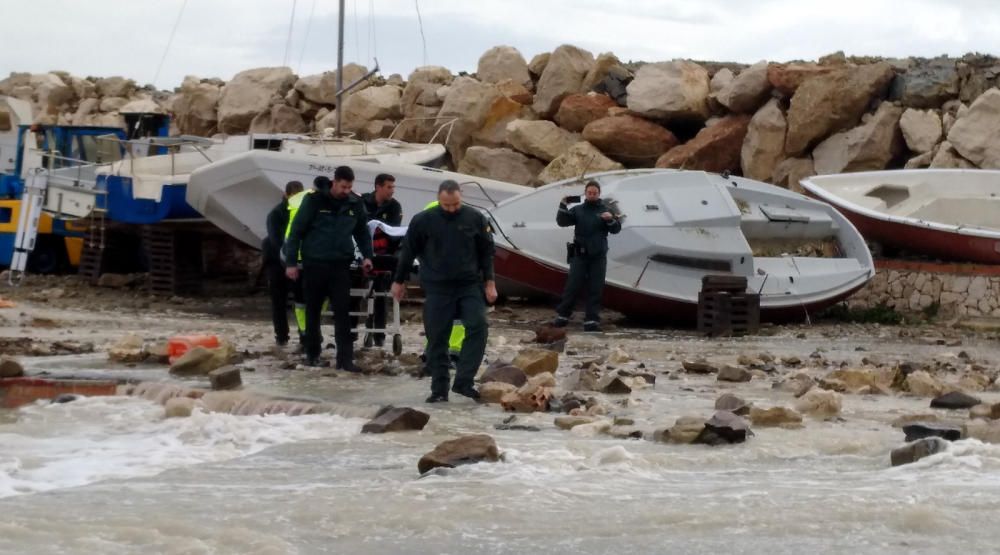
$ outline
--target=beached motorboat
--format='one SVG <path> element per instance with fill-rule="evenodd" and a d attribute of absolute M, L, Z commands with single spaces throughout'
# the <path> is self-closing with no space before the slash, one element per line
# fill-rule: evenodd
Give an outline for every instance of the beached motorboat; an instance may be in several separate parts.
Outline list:
<path fill-rule="evenodd" d="M 913 254 L 923 254 L 959 261 L 1000 264 L 1000 170 L 935 169 L 880 171 L 817 176 L 804 179 L 801 183 L 808 193 L 833 205 L 855 225 L 865 238 L 886 247 L 903 249 Z"/>
<path fill-rule="evenodd" d="M 409 163 L 371 160 L 364 157 L 348 158 L 322 158 L 301 154 L 256 150 L 223 159 L 195 170 L 190 176 L 186 196 L 187 202 L 205 218 L 230 235 L 256 248 L 266 234 L 266 215 L 280 200 L 287 181 L 298 180 L 311 189 L 314 178 L 320 175 L 331 177 L 338 165 L 349 165 L 355 172 L 354 192 L 359 194 L 373 190 L 375 177 L 382 172 L 396 177 L 395 197 L 402 205 L 405 224 L 412 215 L 422 210 L 428 202 L 436 199 L 438 186 L 443 180 L 452 179 L 463 185 L 463 198 L 473 204 L 490 208 L 505 199 L 532 190 L 527 187 L 430 168 Z"/>
<path fill-rule="evenodd" d="M 658 323 L 690 323 L 694 321 L 703 275 L 712 274 L 746 276 L 749 291 L 760 294 L 761 318 L 772 320 L 804 319 L 808 314 L 848 296 L 874 276 L 873 261 L 863 239 L 850 222 L 830 206 L 790 191 L 747 179 L 699 172 L 655 169 L 611 172 L 586 176 L 602 185 L 604 198 L 622 217 L 622 232 L 611 236 L 603 304 L 634 319 Z M 572 228 L 558 228 L 554 218 L 561 197 L 582 194 L 584 181 L 574 179 L 551 184 L 507 200 L 490 210 L 496 229 L 497 254 L 495 261 L 497 276 L 554 296 L 562 291 L 568 269 L 565 244 L 572 240 Z"/>
<path fill-rule="evenodd" d="M 84 218 L 96 208 L 104 210 L 104 216 L 111 221 L 134 224 L 144 224 L 200 218 L 201 214 L 185 200 L 188 181 L 192 172 L 201 167 L 255 149 L 260 149 L 310 157 L 319 161 L 344 158 L 376 162 L 394 162 L 435 166 L 440 165 L 446 152 L 444 145 L 408 143 L 389 139 L 366 141 L 344 138 L 281 134 L 261 135 L 257 134 L 214 139 L 193 137 L 145 139 L 128 143 L 130 155 L 125 159 L 106 165 L 82 169 L 94 174 L 90 180 L 79 178 L 80 167 L 62 171 L 71 179 L 49 181 L 51 192 L 46 198 L 45 210 L 65 218 Z M 130 153 L 136 145 L 172 150 L 164 155 L 134 156 Z"/>

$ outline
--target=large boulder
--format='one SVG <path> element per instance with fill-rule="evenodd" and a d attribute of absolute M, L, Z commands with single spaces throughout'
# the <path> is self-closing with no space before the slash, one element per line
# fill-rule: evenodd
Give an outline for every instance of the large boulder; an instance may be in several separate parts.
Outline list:
<path fill-rule="evenodd" d="M 536 54 L 529 62 L 528 66 L 530 74 L 536 78 L 540 78 L 544 71 L 552 54 L 548 52 Z"/>
<path fill-rule="evenodd" d="M 497 97 L 487 111 L 480 128 L 474 132 L 470 139 L 470 144 L 491 147 L 505 147 L 510 146 L 508 126 L 511 122 L 521 119 L 534 121 L 535 117 L 530 108 L 506 96 L 502 95 Z M 501 89 L 498 84 L 497 89 Z"/>
<path fill-rule="evenodd" d="M 209 136 L 216 133 L 218 124 L 217 109 L 222 95 L 221 90 L 217 85 L 206 82 L 201 82 L 198 78 L 189 77 L 184 80 L 179 94 L 175 99 L 172 106 L 175 120 L 180 133 L 199 136 Z"/>
<path fill-rule="evenodd" d="M 586 141 L 580 141 L 572 146 L 563 154 L 548 164 L 538 176 L 538 181 L 545 184 L 571 178 L 579 177 L 584 174 L 625 169 L 623 165 L 607 157 L 593 145 Z"/>
<path fill-rule="evenodd" d="M 702 129 L 693 139 L 664 153 L 656 162 L 656 167 L 665 168 L 676 168 L 720 173 L 725 171 L 736 172 L 740 170 L 741 151 L 751 118 L 747 115 L 731 115 L 723 118 L 713 125 Z"/>
<path fill-rule="evenodd" d="M 122 97 L 127 98 L 131 96 L 136 92 L 137 88 L 135 81 L 119 76 L 113 76 L 111 77 L 103 78 L 96 80 L 96 85 L 97 91 L 101 97 Z"/>
<path fill-rule="evenodd" d="M 679 141 L 669 130 L 648 120 L 628 114 L 600 118 L 586 125 L 582 134 L 583 138 L 611 158 L 631 167 L 651 167 L 660 155 L 677 145 Z"/>
<path fill-rule="evenodd" d="M 963 102 L 968 103 L 973 101 L 990 88 L 1000 87 L 1000 61 L 995 56 L 987 54 L 967 54 L 956 64 L 960 81 L 960 89 L 958 98 Z"/>
<path fill-rule="evenodd" d="M 402 92 L 400 88 L 390 85 L 373 87 L 351 94 L 343 100 L 343 107 L 342 126 L 343 130 L 356 133 L 360 131 L 371 121 L 397 119 L 401 116 L 400 103 Z M 318 129 L 334 127 L 339 108 L 317 123 Z"/>
<path fill-rule="evenodd" d="M 930 397 L 935 397 L 941 395 L 944 391 L 946 387 L 926 371 L 920 370 L 908 374 L 904 382 L 904 388 L 912 394 L 917 396 Z"/>
<path fill-rule="evenodd" d="M 436 94 L 439 89 L 452 83 L 454 77 L 448 69 L 438 66 L 425 66 L 416 69 L 411 73 L 404 89 L 400 102 L 404 118 L 412 120 L 403 122 L 400 126 L 398 138 L 409 141 L 418 142 L 428 142 L 439 126 L 436 118 L 444 101 Z"/>
<path fill-rule="evenodd" d="M 507 125 L 508 142 L 517 150 L 540 159 L 546 162 L 550 162 L 567 151 L 574 144 L 580 140 L 577 134 L 564 130 L 551 121 L 543 120 L 523 120 L 519 119 L 511 122 Z"/>
<path fill-rule="evenodd" d="M 962 156 L 953 146 L 951 142 L 946 140 L 942 142 L 938 145 L 933 157 L 930 162 L 929 167 L 939 169 L 977 169 L 976 165 L 962 157 Z"/>
<path fill-rule="evenodd" d="M 938 113 L 932 110 L 921 110 L 909 108 L 903 112 L 899 122 L 903 137 L 908 148 L 913 152 L 922 153 L 930 152 L 942 137 L 942 121 Z"/>
<path fill-rule="evenodd" d="M 977 398 L 959 391 L 955 391 L 936 397 L 930 403 L 931 408 L 952 409 L 969 409 L 981 403 L 981 400 Z"/>
<path fill-rule="evenodd" d="M 994 88 L 984 93 L 972 103 L 967 112 L 959 117 L 948 133 L 948 140 L 957 152 L 963 157 L 981 168 L 1000 168 L 1000 89 Z"/>
<path fill-rule="evenodd" d="M 894 100 L 899 100 L 902 106 L 920 109 L 937 108 L 950 99 L 957 97 L 959 92 L 959 76 L 955 61 L 946 57 L 942 57 L 917 63 L 895 78 L 892 84 L 889 97 Z"/>
<path fill-rule="evenodd" d="M 281 102 L 297 80 L 289 67 L 278 67 L 276 68 L 257 68 L 240 72 L 224 87 L 218 110 L 220 132 L 230 134 L 241 134 L 247 131 L 254 117 L 268 110 L 275 99 Z"/>
<path fill-rule="evenodd" d="M 565 98 L 561 104 L 554 118 L 561 128 L 574 132 L 581 132 L 589 123 L 607 116 L 609 108 L 616 107 L 617 103 L 611 98 L 604 94 L 590 93 L 588 94 L 574 94 Z"/>
<path fill-rule="evenodd" d="M 773 99 L 754 114 L 749 123 L 747 133 L 740 151 L 741 165 L 743 175 L 748 178 L 760 181 L 770 181 L 777 166 L 784 158 L 784 147 L 787 124 L 786 118 L 779 105 L 777 99 Z"/>
<path fill-rule="evenodd" d="M 460 437 L 456 439 L 446 441 L 439 444 L 431 451 L 424 455 L 418 462 L 418 471 L 423 474 L 437 467 L 451 468 L 460 465 L 484 462 L 497 462 L 500 458 L 497 446 L 492 437 L 484 434 L 479 434 Z"/>
<path fill-rule="evenodd" d="M 496 46 L 483 53 L 479 59 L 476 74 L 479 80 L 489 83 L 498 83 L 506 79 L 510 79 L 515 83 L 530 86 L 532 82 L 529 72 L 528 65 L 521 53 L 516 48 L 509 46 Z"/>
<path fill-rule="evenodd" d="M 444 102 L 438 114 L 437 124 L 441 125 L 454 120 L 446 146 L 454 163 L 459 163 L 474 134 L 482 128 L 496 100 L 502 96 L 495 85 L 483 83 L 470 77 L 458 77 L 448 88 Z"/>
<path fill-rule="evenodd" d="M 54 73 L 30 75 L 30 86 L 33 90 L 32 99 L 39 111 L 51 114 L 56 114 L 66 110 L 76 97 L 74 88 Z"/>
<path fill-rule="evenodd" d="M 883 96 L 894 75 L 891 66 L 886 63 L 878 63 L 851 68 L 843 68 L 827 74 L 816 76 L 803 82 L 792 97 L 787 116 L 788 126 L 785 149 L 788 154 L 793 155 L 801 153 L 831 134 L 857 124 L 873 98 Z"/>
<path fill-rule="evenodd" d="M 628 98 L 627 103 L 629 109 L 643 116 L 668 121 L 704 121 L 709 115 L 708 100 L 710 85 L 708 73 L 702 66 L 689 61 L 673 61 L 647 64 L 640 67 L 631 83 L 627 87 Z"/>
<path fill-rule="evenodd" d="M 873 115 L 866 115 L 863 124 L 848 131 L 834 134 L 815 147 L 813 157 L 817 173 L 822 174 L 885 169 L 889 163 L 901 153 L 904 145 L 899 126 L 902 108 L 884 101 Z"/>
<path fill-rule="evenodd" d="M 285 104 L 275 104 L 271 109 L 256 116 L 252 121 L 249 130 L 250 133 L 303 133 L 308 131 L 308 126 L 298 111 L 291 107 Z"/>
<path fill-rule="evenodd" d="M 406 407 L 387 407 L 372 420 L 362 426 L 362 433 L 372 433 L 376 434 L 399 431 L 417 431 L 422 430 L 430 419 L 430 415 L 421 411 Z"/>
<path fill-rule="evenodd" d="M 300 93 L 303 98 L 312 103 L 331 106 L 336 105 L 337 81 L 337 71 L 333 70 L 320 74 L 301 77 L 294 84 L 294 89 Z M 366 67 L 354 63 L 350 63 L 343 66 L 343 76 L 342 85 L 346 87 L 365 76 L 368 72 Z M 347 94 L 352 94 L 364 89 L 368 86 L 368 82 L 362 82 Z"/>
<path fill-rule="evenodd" d="M 772 87 L 768 79 L 768 65 L 767 61 L 761 61 L 743 70 L 733 79 L 714 95 L 716 100 L 731 111 L 737 113 L 753 114 L 768 98 Z"/>
<path fill-rule="evenodd" d="M 492 148 L 477 146 L 472 146 L 467 149 L 458 167 L 458 173 L 489 178 L 521 185 L 531 185 L 545 166 L 541 161 L 507 148 Z"/>
<path fill-rule="evenodd" d="M 117 111 L 123 114 L 134 113 L 155 113 L 160 114 L 164 113 L 164 109 L 151 98 L 147 97 L 140 97 L 129 101 L 117 108 Z"/>
<path fill-rule="evenodd" d="M 561 101 L 568 95 L 583 92 L 583 80 L 594 65 L 594 57 L 590 52 L 571 45 L 561 45 L 552 52 L 538 81 L 533 106 L 534 111 L 543 117 L 550 117 L 555 114 Z"/>
<path fill-rule="evenodd" d="M 793 96 L 802 83 L 809 79 L 830 73 L 836 70 L 835 66 L 826 66 L 813 63 L 791 63 L 787 64 L 770 64 L 767 69 L 768 82 L 777 90 L 786 96 Z"/>
<path fill-rule="evenodd" d="M 597 87 L 602 85 L 609 76 L 619 75 L 623 72 L 628 73 L 617 57 L 612 53 L 608 52 L 599 54 L 590 70 L 584 78 L 581 88 L 583 92 L 592 91 Z"/>
<path fill-rule="evenodd" d="M 101 112 L 115 112 L 120 110 L 124 106 L 128 104 L 128 99 L 121 97 L 106 97 L 100 100 L 99 108 Z"/>

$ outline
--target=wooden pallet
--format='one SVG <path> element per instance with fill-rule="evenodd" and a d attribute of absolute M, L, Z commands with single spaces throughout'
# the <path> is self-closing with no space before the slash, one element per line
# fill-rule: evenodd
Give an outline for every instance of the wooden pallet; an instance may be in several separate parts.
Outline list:
<path fill-rule="evenodd" d="M 699 332 L 712 336 L 726 336 L 753 333 L 759 329 L 760 321 L 760 298 L 758 294 L 741 292 L 737 294 L 721 291 L 701 291 L 699 295 L 697 322 Z"/>
<path fill-rule="evenodd" d="M 202 246 L 201 235 L 196 231 L 184 230 L 162 225 L 149 225 L 143 227 L 143 245 L 148 258 L 149 272 L 149 288 L 152 293 L 166 295 L 195 294 L 201 292 L 202 282 Z"/>

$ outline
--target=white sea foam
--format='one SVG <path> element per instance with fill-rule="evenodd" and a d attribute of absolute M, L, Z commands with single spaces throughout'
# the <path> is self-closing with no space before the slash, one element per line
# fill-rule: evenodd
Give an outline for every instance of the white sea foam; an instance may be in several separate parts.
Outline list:
<path fill-rule="evenodd" d="M 359 433 L 363 421 L 332 415 L 289 416 L 285 415 L 249 416 L 195 412 L 191 417 L 164 419 L 164 408 L 154 403 L 138 399 L 118 397 L 84 398 L 67 404 L 33 405 L 20 409 L 17 423 L 0 425 L 0 498 L 29 493 L 79 486 L 111 478 L 127 478 L 154 475 L 167 469 L 202 463 L 222 461 L 253 454 L 271 446 L 293 442 L 345 437 Z"/>

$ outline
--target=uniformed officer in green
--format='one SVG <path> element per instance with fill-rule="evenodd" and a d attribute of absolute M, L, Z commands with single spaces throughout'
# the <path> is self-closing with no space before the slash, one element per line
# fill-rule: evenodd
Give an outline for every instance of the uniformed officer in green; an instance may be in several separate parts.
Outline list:
<path fill-rule="evenodd" d="M 321 346 L 320 329 L 322 305 L 328 298 L 334 315 L 337 368 L 354 372 L 359 371 L 353 362 L 353 347 L 350 312 L 351 265 L 355 255 L 355 241 L 363 257 L 362 267 L 366 272 L 372 269 L 372 242 L 367 227 L 366 211 L 360 197 L 351 194 L 354 178 L 353 170 L 345 165 L 335 169 L 333 184 L 329 193 L 319 192 L 306 196 L 293 221 L 285 247 L 286 258 L 292 260 L 301 252 L 304 279 L 303 286 L 306 308 L 306 348 L 307 364 L 318 367 Z M 299 279 L 298 268 L 290 265 L 287 270 L 289 279 Z"/>
<path fill-rule="evenodd" d="M 465 326 L 465 336 L 457 365 L 455 379 L 450 391 L 475 399 L 480 398 L 473 381 L 484 356 L 488 329 L 485 301 L 492 303 L 497 297 L 493 267 L 494 246 L 489 225 L 485 216 L 473 208 L 462 205 L 460 187 L 455 181 L 445 180 L 438 188 L 438 206 L 414 215 L 402 244 L 399 263 L 391 293 L 399 301 L 405 294 L 404 285 L 415 257 L 420 261 L 420 281 L 425 294 L 424 311 L 424 326 L 428 343 L 427 350 L 428 366 L 431 372 L 431 394 L 426 401 L 430 403 L 447 401 L 450 381 L 448 354 L 448 342 L 453 320 L 457 316 Z"/>
<path fill-rule="evenodd" d="M 608 244 L 607 237 L 609 233 L 616 234 L 621 231 L 621 223 L 600 199 L 601 189 L 597 181 L 589 181 L 585 187 L 584 203 L 568 208 L 569 197 L 563 198 L 559 205 L 556 220 L 560 227 L 575 226 L 574 240 L 570 249 L 570 268 L 562 299 L 556 310 L 557 316 L 553 322 L 553 326 L 562 327 L 567 325 L 572 314 L 580 290 L 585 286 L 587 292 L 584 331 L 600 332 L 600 302 L 605 281 Z"/>

